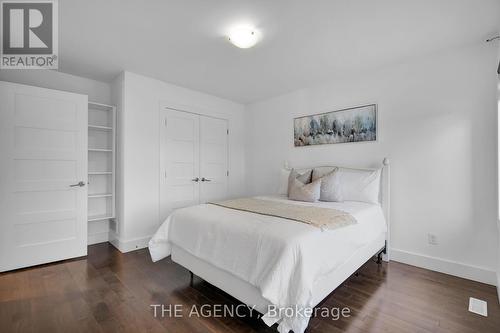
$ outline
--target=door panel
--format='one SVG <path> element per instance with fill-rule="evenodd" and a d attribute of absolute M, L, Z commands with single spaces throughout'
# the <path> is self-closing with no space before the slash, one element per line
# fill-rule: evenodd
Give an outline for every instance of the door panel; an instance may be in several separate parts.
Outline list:
<path fill-rule="evenodd" d="M 161 182 L 160 187 L 160 221 L 162 222 L 174 209 L 198 204 L 199 200 L 199 182 L 194 181 L 199 175 L 199 116 L 194 114 L 168 109 L 164 109 L 160 115 L 161 124 L 160 135 L 160 178 Z"/>
<path fill-rule="evenodd" d="M 87 187 L 69 187 L 80 181 L 87 182 L 87 96 L 14 84 L 0 82 L 0 149 L 2 156 L 0 163 L 0 228 L 1 238 L 0 271 L 4 271 L 59 260 L 86 255 L 87 251 Z"/>
<path fill-rule="evenodd" d="M 200 116 L 200 176 L 202 180 L 200 190 L 200 203 L 225 199 L 227 195 L 227 181 L 228 177 L 227 173 L 228 167 L 227 120 L 220 119 L 203 116 Z"/>

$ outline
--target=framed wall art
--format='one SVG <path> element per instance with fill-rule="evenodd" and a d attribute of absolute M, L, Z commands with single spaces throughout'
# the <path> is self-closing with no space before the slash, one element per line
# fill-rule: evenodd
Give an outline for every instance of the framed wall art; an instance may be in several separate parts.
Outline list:
<path fill-rule="evenodd" d="M 362 106 L 333 111 L 312 115 L 300 117 L 294 119 L 294 143 L 295 147 L 325 144 L 332 144 L 354 142 L 377 141 L 377 104 L 371 104 Z"/>

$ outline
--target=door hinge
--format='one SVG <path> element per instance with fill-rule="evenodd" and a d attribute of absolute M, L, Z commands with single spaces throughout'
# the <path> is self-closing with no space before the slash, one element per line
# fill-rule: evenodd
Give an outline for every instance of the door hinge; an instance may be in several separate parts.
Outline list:
<path fill-rule="evenodd" d="M 229 129 L 227 129 L 227 135 L 229 135 Z"/>
<path fill-rule="evenodd" d="M 229 171 L 227 169 L 226 175 L 229 176 Z"/>
<path fill-rule="evenodd" d="M 167 117 L 166 119 L 165 117 L 164 122 L 165 127 L 167 127 Z"/>

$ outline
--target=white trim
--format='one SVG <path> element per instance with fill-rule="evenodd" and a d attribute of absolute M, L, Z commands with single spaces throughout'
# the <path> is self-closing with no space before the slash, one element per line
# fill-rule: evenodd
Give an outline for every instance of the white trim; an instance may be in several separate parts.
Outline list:
<path fill-rule="evenodd" d="M 445 259 L 434 257 L 393 248 L 391 248 L 391 261 L 395 261 L 447 274 L 467 279 L 492 285 L 497 284 L 497 279 L 496 272 L 487 268 L 475 266 Z"/>
<path fill-rule="evenodd" d="M 100 232 L 88 235 L 88 245 L 98 244 L 99 243 L 108 242 L 109 238 L 109 233 L 106 231 L 102 232 Z"/>
<path fill-rule="evenodd" d="M 149 241 L 154 235 L 139 238 L 135 238 L 130 240 L 122 240 L 118 238 L 116 234 L 112 230 L 110 232 L 109 242 L 122 253 L 133 251 L 145 248 L 148 246 Z"/>

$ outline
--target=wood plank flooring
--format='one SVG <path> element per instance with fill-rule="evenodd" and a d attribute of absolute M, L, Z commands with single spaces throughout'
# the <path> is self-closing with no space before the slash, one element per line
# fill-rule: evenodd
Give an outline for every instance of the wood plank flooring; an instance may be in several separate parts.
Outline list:
<path fill-rule="evenodd" d="M 123 254 L 107 243 L 90 246 L 88 257 L 0 274 L 0 332 L 221 332 L 276 332 L 275 327 L 269 328 L 248 310 L 246 318 L 223 317 L 217 318 L 187 317 L 192 305 L 215 304 L 239 305 L 237 300 L 196 277 L 193 287 L 189 287 L 189 271 L 167 259 L 152 264 L 146 249 Z M 349 307 L 352 316 L 335 320 L 318 316 L 311 319 L 307 332 L 500 332 L 500 310 L 495 287 L 394 262 L 378 265 L 370 261 L 361 268 L 358 276 L 352 276 L 322 302 L 321 307 Z M 154 317 L 151 304 L 183 304 L 184 318 Z M 488 318 L 467 311 L 469 296 L 488 301 Z"/>

